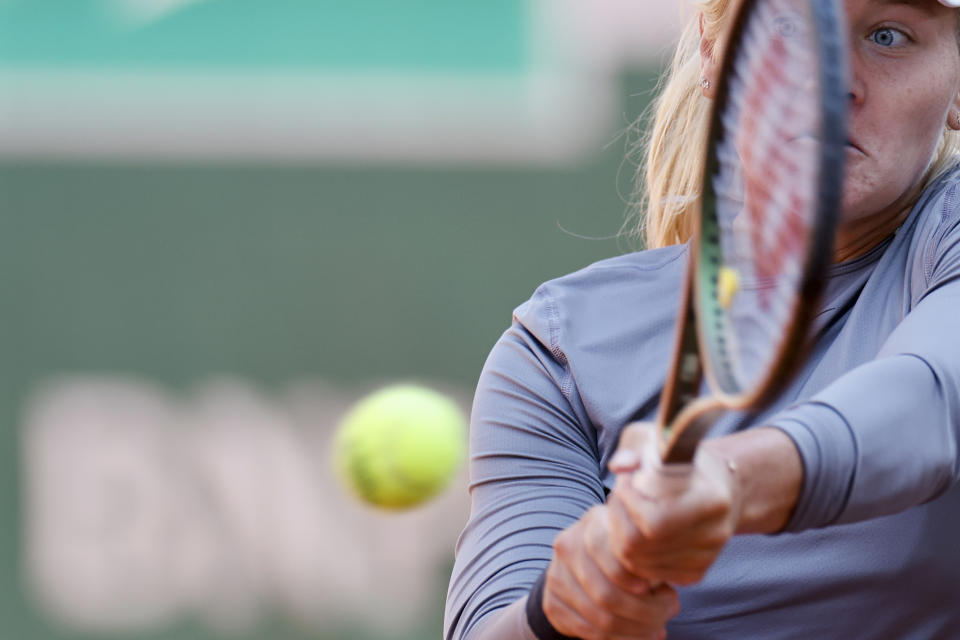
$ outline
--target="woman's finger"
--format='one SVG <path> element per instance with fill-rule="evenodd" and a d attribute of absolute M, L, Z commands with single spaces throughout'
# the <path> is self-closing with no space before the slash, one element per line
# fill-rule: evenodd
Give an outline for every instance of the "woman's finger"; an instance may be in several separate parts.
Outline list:
<path fill-rule="evenodd" d="M 669 590 L 652 594 L 644 580 L 615 567 L 616 561 L 609 551 L 603 552 L 608 528 L 607 508 L 595 507 L 586 513 L 582 520 L 562 533 L 555 542 L 555 557 L 548 571 L 544 594 L 545 613 L 553 620 L 546 604 L 554 598 L 568 609 L 561 622 L 569 627 L 568 631 L 581 628 L 584 622 L 604 637 L 655 637 L 677 609 L 676 594 Z M 609 571 L 634 589 L 630 592 L 608 576 Z M 603 558 L 599 563 L 594 556 Z"/>
<path fill-rule="evenodd" d="M 734 531 L 729 502 L 708 492 L 698 505 L 696 496 L 683 498 L 685 502 L 672 498 L 656 499 L 636 491 L 628 478 L 618 478 L 617 486 L 608 498 L 607 507 L 609 514 L 609 552 L 616 560 L 616 564 L 629 574 L 657 581 L 668 581 L 680 584 L 689 584 L 702 578 Z M 605 568 L 610 566 L 602 554 L 595 554 L 598 564 Z M 608 570 L 607 574 L 616 582 L 619 575 Z"/>
<path fill-rule="evenodd" d="M 616 635 L 627 636 L 647 635 L 657 630 L 636 621 L 621 618 L 603 606 L 599 606 L 589 595 L 581 582 L 581 576 L 577 575 L 567 565 L 556 563 L 550 566 L 544 593 L 544 611 L 558 631 L 586 639 L 605 638 Z M 553 614 L 554 597 L 566 608 L 566 616 L 555 621 Z M 561 629 L 558 624 L 569 624 L 568 629 Z"/>
<path fill-rule="evenodd" d="M 649 594 L 650 590 L 649 581 L 643 577 L 630 571 L 618 558 L 613 551 L 611 541 L 612 524 L 613 514 L 610 508 L 596 512 L 596 517 L 585 518 L 585 541 L 586 551 L 608 580 L 623 590 L 635 596 L 644 596 Z"/>
<path fill-rule="evenodd" d="M 562 634 L 587 640 L 591 640 L 598 632 L 583 616 L 579 614 L 575 607 L 567 602 L 568 594 L 562 577 L 554 577 L 552 582 L 548 573 L 547 584 L 544 591 L 542 607 L 545 614 L 554 628 Z M 555 572 L 552 564 L 549 572 Z"/>
<path fill-rule="evenodd" d="M 627 425 L 621 432 L 618 444 L 618 451 L 623 450 L 638 452 L 642 452 L 645 448 L 648 441 L 652 439 L 655 441 L 657 437 L 656 426 L 654 423 L 646 422 L 635 422 Z"/>

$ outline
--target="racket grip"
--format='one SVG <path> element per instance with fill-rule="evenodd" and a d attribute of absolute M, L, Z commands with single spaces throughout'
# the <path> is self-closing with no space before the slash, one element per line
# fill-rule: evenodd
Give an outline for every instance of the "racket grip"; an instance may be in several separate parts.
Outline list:
<path fill-rule="evenodd" d="M 675 463 L 666 464 L 662 461 L 658 443 L 653 439 L 649 439 L 646 444 L 641 454 L 641 465 L 639 470 L 633 475 L 632 482 L 634 489 L 650 499 L 680 495 L 688 488 L 693 471 L 693 462 Z"/>
<path fill-rule="evenodd" d="M 701 398 L 688 405 L 676 418 L 669 428 L 669 434 L 660 458 L 669 466 L 677 465 L 681 466 L 691 463 L 695 456 L 698 445 L 711 427 L 727 410 L 713 398 Z"/>
<path fill-rule="evenodd" d="M 651 499 L 656 500 L 660 498 L 680 495 L 688 489 L 694 469 L 693 462 L 665 464 L 661 457 L 659 447 L 655 440 L 649 440 L 642 453 L 641 467 L 634 475 L 632 479 L 633 488 L 641 494 Z M 648 580 L 651 592 L 664 584 L 661 580 Z"/>

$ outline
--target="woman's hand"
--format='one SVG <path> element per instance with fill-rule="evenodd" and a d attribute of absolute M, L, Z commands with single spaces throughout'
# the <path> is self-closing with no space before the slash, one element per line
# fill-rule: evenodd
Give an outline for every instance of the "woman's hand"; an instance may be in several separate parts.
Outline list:
<path fill-rule="evenodd" d="M 588 640 L 627 639 L 645 640 L 666 638 L 664 628 L 667 621 L 680 610 L 676 593 L 669 585 L 661 585 L 651 590 L 649 582 L 626 568 L 612 551 L 613 516 L 608 506 L 600 505 L 591 509 L 576 523 L 559 534 L 554 543 L 554 557 L 547 571 L 543 595 L 543 610 L 555 629 L 564 634 Z"/>
<path fill-rule="evenodd" d="M 553 559 L 547 572 L 542 607 L 550 622 L 559 632 L 589 640 L 615 638 L 663 638 L 665 623 L 680 610 L 676 592 L 669 584 L 684 585 L 700 581 L 733 533 L 771 533 L 780 530 L 786 523 L 798 497 L 803 478 L 802 462 L 790 438 L 777 429 L 760 427 L 703 442 L 692 465 L 681 467 L 660 465 L 654 424 L 636 423 L 626 427 L 609 467 L 618 477 L 606 504 L 594 507 L 555 539 Z"/>
<path fill-rule="evenodd" d="M 645 577 L 653 583 L 691 584 L 701 580 L 730 537 L 737 531 L 741 513 L 742 493 L 735 465 L 709 446 L 700 446 L 693 464 L 678 466 L 660 464 L 655 426 L 647 423 L 635 423 L 626 428 L 621 436 L 620 445 L 609 466 L 617 476 L 616 484 L 607 501 L 611 521 L 610 546 L 619 566 L 632 575 Z"/>

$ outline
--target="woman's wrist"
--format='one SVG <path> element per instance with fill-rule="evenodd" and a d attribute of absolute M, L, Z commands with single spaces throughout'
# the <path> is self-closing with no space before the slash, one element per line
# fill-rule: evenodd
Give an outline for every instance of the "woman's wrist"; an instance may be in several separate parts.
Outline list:
<path fill-rule="evenodd" d="M 527 624 L 533 635 L 539 640 L 576 640 L 571 637 L 563 634 L 556 630 L 552 623 L 547 617 L 543 607 L 543 597 L 546 584 L 547 571 L 545 570 L 534 584 L 526 599 L 524 607 Z"/>
<path fill-rule="evenodd" d="M 741 500 L 739 516 L 736 533 L 774 533 L 783 529 L 787 524 L 799 497 L 803 482 L 803 470 L 802 459 L 791 438 L 778 429 L 770 427 L 759 427 L 727 436 L 704 441 L 701 446 L 727 462 L 728 467 L 735 477 Z"/>

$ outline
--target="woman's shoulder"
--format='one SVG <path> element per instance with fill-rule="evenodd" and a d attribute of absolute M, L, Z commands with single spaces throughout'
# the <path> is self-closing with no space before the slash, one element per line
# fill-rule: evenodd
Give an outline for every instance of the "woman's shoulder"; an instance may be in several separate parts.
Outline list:
<path fill-rule="evenodd" d="M 960 219 L 960 163 L 958 163 L 930 183 L 925 190 L 918 204 L 921 215 L 921 224 L 934 227 Z"/>
<path fill-rule="evenodd" d="M 911 282 L 915 298 L 925 295 L 928 291 L 942 283 L 960 276 L 960 163 L 935 180 L 928 186 L 914 211 L 916 221 L 908 239 L 911 268 Z"/>
<path fill-rule="evenodd" d="M 664 273 L 672 273 L 673 268 L 679 266 L 681 273 L 689 250 L 689 244 L 678 244 L 655 249 L 651 249 L 634 252 L 598 261 L 584 268 L 551 281 L 558 283 L 566 281 L 574 281 L 584 278 L 607 279 L 637 272 L 646 272 L 651 274 Z"/>
<path fill-rule="evenodd" d="M 549 280 L 538 287 L 527 304 L 535 304 L 539 301 L 549 301 L 553 303 L 575 303 L 580 304 L 588 302 L 596 304 L 612 303 L 617 295 L 636 295 L 661 289 L 675 287 L 684 272 L 689 245 L 672 245 L 664 248 L 640 251 L 602 260 L 571 273 Z M 617 303 L 623 304 L 622 297 Z"/>
<path fill-rule="evenodd" d="M 538 287 L 531 298 L 514 311 L 514 320 L 531 328 L 545 322 L 553 332 L 562 331 L 567 332 L 578 327 L 598 329 L 624 322 L 635 323 L 639 319 L 656 315 L 665 310 L 673 316 L 686 262 L 687 245 L 677 245 L 658 249 L 636 252 L 599 261 L 572 273 L 547 281 Z"/>
<path fill-rule="evenodd" d="M 616 442 L 617 430 L 642 407 L 655 401 L 659 393 L 672 347 L 676 313 L 686 267 L 687 248 L 682 245 L 621 256 L 596 263 L 578 271 L 545 283 L 538 288 L 532 298 L 515 310 L 514 319 L 518 329 L 533 337 L 564 371 L 568 391 L 578 395 L 597 431 L 601 451 L 607 452 Z"/>

